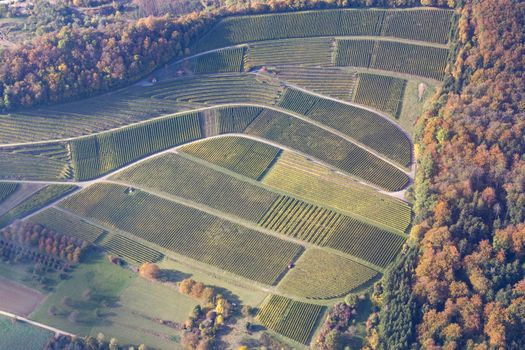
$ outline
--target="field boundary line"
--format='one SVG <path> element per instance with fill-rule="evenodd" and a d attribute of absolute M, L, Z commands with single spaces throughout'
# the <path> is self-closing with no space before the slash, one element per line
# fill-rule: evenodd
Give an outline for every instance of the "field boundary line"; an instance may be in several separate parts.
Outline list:
<path fill-rule="evenodd" d="M 26 323 L 52 332 L 56 335 L 64 335 L 72 337 L 76 337 L 76 335 L 59 329 L 54 327 L 43 324 L 15 314 L 0 310 L 0 315 L 6 316 L 12 319 Z"/>

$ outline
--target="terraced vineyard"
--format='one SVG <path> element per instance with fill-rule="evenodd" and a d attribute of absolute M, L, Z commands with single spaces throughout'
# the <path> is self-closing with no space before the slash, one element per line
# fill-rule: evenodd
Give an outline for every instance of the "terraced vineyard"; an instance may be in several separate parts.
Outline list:
<path fill-rule="evenodd" d="M 278 98 L 281 88 L 279 82 L 268 77 L 264 77 L 241 73 L 220 73 L 216 74 L 203 74 L 162 81 L 153 86 L 147 88 L 137 89 L 132 94 L 138 97 L 148 97 L 156 100 L 177 102 L 188 103 L 194 106 L 227 104 L 236 103 L 256 103 L 266 105 L 273 105 Z"/>
<path fill-rule="evenodd" d="M 279 149 L 270 145 L 244 138 L 234 137 L 223 137 L 193 144 L 182 147 L 181 151 L 238 173 L 253 179 L 259 179 L 280 153 Z M 221 153 L 216 151 L 221 149 Z"/>
<path fill-rule="evenodd" d="M 262 218 L 259 223 L 262 227 L 273 230 L 286 235 L 303 240 L 307 242 L 319 245 L 323 245 L 333 232 L 334 227 L 340 219 L 340 215 L 325 208 L 310 204 L 304 202 L 287 196 L 280 196 Z"/>
<path fill-rule="evenodd" d="M 201 137 L 198 112 L 148 122 L 109 132 L 99 134 L 70 141 L 71 150 L 75 172 L 75 177 L 80 180 L 92 179 L 145 156 Z M 128 140 L 134 140 L 131 144 Z"/>
<path fill-rule="evenodd" d="M 363 180 L 389 191 L 396 191 L 405 187 L 409 180 L 407 175 L 390 164 L 336 135 L 316 126 L 294 118 L 282 113 L 271 110 L 266 110 L 244 131 L 248 134 L 271 140 L 278 143 L 312 156 Z"/>
<path fill-rule="evenodd" d="M 410 205 L 402 199 L 413 174 L 411 127 L 442 78 L 448 58 L 453 11 L 432 9 L 331 9 L 228 17 L 217 21 L 188 51 L 192 54 L 149 75 L 149 79 L 108 94 L 66 104 L 0 114 L 0 202 L 15 191 L 18 185 L 1 183 L 7 179 L 24 183 L 7 202 L 18 202 L 0 218 L 0 228 L 18 217 L 97 245 L 110 254 L 117 255 L 134 264 L 174 259 L 182 272 L 239 295 L 239 299 L 258 299 L 252 306 L 260 306 L 256 320 L 270 330 L 307 346 L 324 314 L 326 306 L 341 300 L 347 294 L 369 289 L 403 249 L 412 214 Z M 79 192 L 60 199 L 74 189 L 76 181 L 84 181 Z M 71 185 L 42 185 L 57 180 Z M 267 292 L 281 295 L 271 295 L 260 305 Z M 48 204 L 46 209 L 28 216 Z"/>
<path fill-rule="evenodd" d="M 298 90 L 288 89 L 284 94 L 279 106 L 307 116 L 312 119 L 347 135 L 353 139 L 380 153 L 385 155 L 391 159 L 404 166 L 408 166 L 411 162 L 411 143 L 405 134 L 396 126 L 391 122 L 370 111 L 330 100 L 322 99 L 316 96 L 308 94 Z M 370 130 L 374 130 L 373 134 Z"/>
<path fill-rule="evenodd" d="M 449 52 L 446 48 L 418 45 L 391 41 L 369 40 L 356 40 L 336 39 L 335 60 L 335 66 L 347 66 L 371 68 L 402 73 L 424 77 L 438 80 L 442 79 Z"/>
<path fill-rule="evenodd" d="M 0 148 L 0 179 L 4 179 L 17 180 L 21 179 L 42 180 L 49 180 L 68 179 L 72 177 L 72 170 L 67 149 L 64 144 L 51 142 L 42 144 L 16 146 Z"/>
<path fill-rule="evenodd" d="M 94 243 L 107 231 L 91 224 L 84 220 L 69 214 L 61 210 L 51 207 L 31 217 L 29 221 L 45 226 L 45 227 L 61 234 L 76 237 L 90 243 Z"/>
<path fill-rule="evenodd" d="M 398 118 L 401 112 L 403 98 L 407 80 L 392 77 L 363 73 L 359 73 L 359 83 L 355 93 L 354 102 L 378 109 Z"/>
<path fill-rule="evenodd" d="M 295 38 L 333 36 L 377 36 L 381 35 L 440 43 L 447 43 L 452 16 L 452 11 L 446 10 L 427 11 L 423 10 L 382 10 L 376 9 L 367 11 L 351 9 L 334 9 L 332 10 L 319 10 L 266 15 L 238 16 L 226 18 L 214 26 L 196 45 L 194 51 L 197 52 L 244 43 L 268 40 Z"/>
<path fill-rule="evenodd" d="M 157 262 L 163 258 L 163 254 L 136 241 L 119 234 L 113 234 L 103 240 L 99 245 L 111 253 L 140 265 L 146 262 Z"/>
<path fill-rule="evenodd" d="M 326 67 L 307 67 L 287 66 L 285 67 L 278 67 L 276 71 L 277 77 L 287 82 L 317 93 L 343 100 L 351 100 L 356 85 L 357 73 L 353 72 L 349 72 L 338 68 Z"/>
<path fill-rule="evenodd" d="M 411 209 L 406 203 L 388 196 L 370 190 L 352 181 L 346 176 L 335 173 L 328 168 L 309 160 L 302 156 L 288 152 L 284 152 L 264 178 L 263 183 L 287 192 L 293 195 L 313 203 L 323 203 L 351 216 L 356 216 L 368 221 L 402 232 L 406 231 L 411 219 Z"/>
<path fill-rule="evenodd" d="M 245 66 L 245 69 L 248 70 L 253 67 L 266 66 L 294 65 L 307 66 L 332 66 L 332 57 L 331 53 L 333 42 L 333 38 L 306 38 L 304 39 L 295 39 L 277 40 L 253 44 L 248 47 Z"/>
<path fill-rule="evenodd" d="M 219 268 L 249 279 L 270 285 L 274 284 L 285 270 L 288 264 L 299 256 L 303 249 L 300 245 L 279 239 L 247 228 L 219 218 L 198 210 L 138 190 L 130 191 L 124 186 L 105 184 L 96 184 L 61 202 L 60 206 L 81 216 L 98 221 L 105 226 L 122 230 L 176 253 Z"/>
<path fill-rule="evenodd" d="M 327 239 L 326 245 L 369 262 L 377 266 L 384 268 L 391 262 L 400 250 L 406 238 L 398 234 L 393 233 L 348 217 L 342 217 L 334 230 L 334 234 Z"/>
<path fill-rule="evenodd" d="M 167 154 L 139 164 L 112 177 L 113 180 L 119 181 L 139 187 L 166 193 L 206 205 L 215 209 L 250 221 L 257 222 L 277 198 L 276 194 L 262 188 L 237 179 L 175 154 Z"/>
<path fill-rule="evenodd" d="M 214 73 L 235 72 L 239 72 L 243 70 L 243 64 L 245 47 L 237 47 L 235 48 L 229 48 L 210 53 L 202 56 L 198 56 L 190 60 L 189 59 L 191 70 L 195 73 L 201 74 L 204 73 Z M 182 65 L 181 63 L 181 68 L 185 68 L 184 63 L 189 61 L 185 61 Z"/>
<path fill-rule="evenodd" d="M 8 225 L 13 221 L 28 215 L 48 204 L 53 202 L 74 190 L 78 187 L 74 185 L 47 185 L 24 200 L 4 214 L 0 216 L 0 228 Z"/>
<path fill-rule="evenodd" d="M 377 271 L 344 257 L 318 249 L 309 248 L 301 257 L 297 262 L 295 267 L 288 272 L 279 285 L 279 290 L 286 293 L 291 293 L 309 299 L 330 299 L 344 296 L 352 291 L 368 282 L 378 275 Z"/>
<path fill-rule="evenodd" d="M 326 307 L 292 300 L 282 296 L 275 295 L 271 295 L 265 302 L 263 306 L 257 314 L 257 319 L 267 328 L 303 344 L 308 344 L 315 327 L 317 323 L 324 311 Z"/>

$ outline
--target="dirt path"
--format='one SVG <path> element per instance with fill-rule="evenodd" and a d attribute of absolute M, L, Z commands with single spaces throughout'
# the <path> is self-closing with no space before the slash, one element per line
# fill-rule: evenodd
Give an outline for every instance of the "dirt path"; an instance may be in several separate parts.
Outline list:
<path fill-rule="evenodd" d="M 0 277 L 0 310 L 1 310 L 22 316 L 28 316 L 42 301 L 46 296 L 40 292 L 8 279 Z"/>

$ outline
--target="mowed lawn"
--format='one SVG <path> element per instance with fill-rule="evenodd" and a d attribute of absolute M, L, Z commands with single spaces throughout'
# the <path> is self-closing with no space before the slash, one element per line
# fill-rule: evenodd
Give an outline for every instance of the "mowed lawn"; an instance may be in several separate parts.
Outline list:
<path fill-rule="evenodd" d="M 180 294 L 175 288 L 144 280 L 130 270 L 114 265 L 101 253 L 92 253 L 87 260 L 76 268 L 70 278 L 58 284 L 55 290 L 29 318 L 78 335 L 90 335 L 95 336 L 99 333 L 103 333 L 108 337 L 115 337 L 121 344 L 138 345 L 142 343 L 155 348 L 164 349 L 174 349 L 177 345 L 172 341 L 178 339 L 179 334 L 176 330 L 160 324 L 159 320 L 183 321 L 198 302 Z"/>
<path fill-rule="evenodd" d="M 21 321 L 14 322 L 11 318 L 0 316 L 0 348 L 8 350 L 42 350 L 48 341 L 53 336 L 52 332 L 33 326 Z"/>

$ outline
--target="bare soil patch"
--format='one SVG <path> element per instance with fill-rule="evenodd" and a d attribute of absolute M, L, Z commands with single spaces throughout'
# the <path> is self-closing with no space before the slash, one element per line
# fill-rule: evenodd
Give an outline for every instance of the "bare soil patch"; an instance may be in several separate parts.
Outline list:
<path fill-rule="evenodd" d="M 37 291 L 4 278 L 0 277 L 0 310 L 12 313 L 21 316 L 28 316 L 41 302 L 45 296 L 45 295 Z"/>

